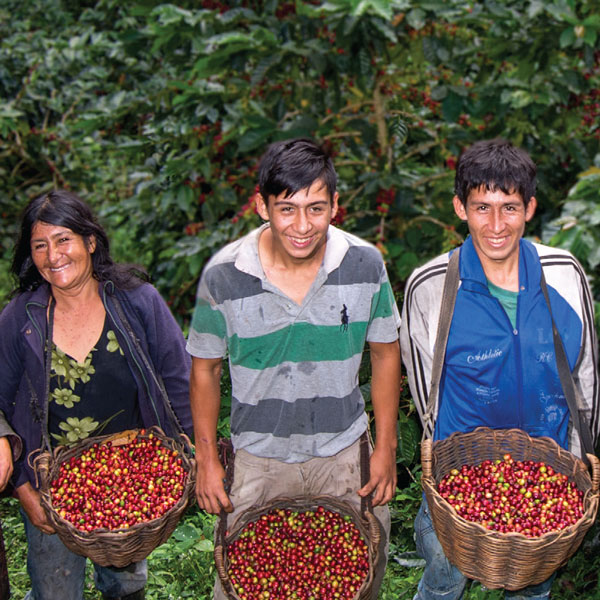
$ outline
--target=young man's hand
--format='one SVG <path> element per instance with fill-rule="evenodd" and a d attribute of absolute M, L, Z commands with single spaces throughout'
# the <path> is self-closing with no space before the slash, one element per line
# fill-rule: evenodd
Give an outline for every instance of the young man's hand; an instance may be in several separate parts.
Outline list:
<path fill-rule="evenodd" d="M 362 498 L 373 492 L 372 499 L 373 506 L 383 505 L 389 502 L 394 498 L 397 480 L 395 453 L 394 449 L 381 450 L 375 449 L 370 459 L 370 478 L 366 485 L 357 492 Z"/>
<path fill-rule="evenodd" d="M 231 512 L 233 507 L 224 487 L 224 483 L 225 471 L 218 460 L 198 460 L 197 467 L 196 495 L 199 506 L 206 511 L 213 514 L 219 514 L 222 508 L 227 512 Z"/>
<path fill-rule="evenodd" d="M 196 495 L 199 506 L 210 513 L 217 514 L 223 509 L 230 513 L 233 509 L 224 487 L 225 472 L 218 456 L 216 434 L 220 403 L 220 383 L 222 358 L 204 359 L 193 357 L 190 381 L 190 397 L 196 446 L 197 479 L 196 484 Z"/>
<path fill-rule="evenodd" d="M 396 467 L 396 459 L 397 437 L 396 428 L 400 390 L 400 354 L 399 343 L 397 341 L 390 343 L 369 343 L 372 369 L 371 388 L 371 399 L 374 411 L 376 435 L 375 440 L 375 445 L 370 461 L 370 481 L 358 491 L 360 496 L 365 496 L 373 492 L 372 502 L 374 506 L 385 504 L 391 500 L 395 494 L 397 478 Z"/>

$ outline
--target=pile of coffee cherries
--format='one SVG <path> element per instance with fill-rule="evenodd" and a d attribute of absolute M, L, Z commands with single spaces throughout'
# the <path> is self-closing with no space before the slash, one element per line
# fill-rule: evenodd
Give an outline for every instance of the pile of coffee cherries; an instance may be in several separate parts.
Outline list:
<path fill-rule="evenodd" d="M 555 471 L 552 466 L 531 460 L 515 461 L 510 454 L 504 454 L 502 460 L 486 460 L 475 466 L 466 465 L 453 470 L 442 479 L 438 486 L 439 494 L 451 504 L 459 515 L 468 521 L 477 522 L 489 529 L 501 532 L 517 532 L 529 537 L 538 537 L 549 532 L 561 530 L 574 524 L 584 515 L 583 494 L 567 476 Z"/>
<path fill-rule="evenodd" d="M 229 578 L 240 600 L 276 600 L 292 598 L 299 600 L 351 599 L 356 596 L 369 571 L 369 552 L 366 544 L 351 518 L 320 506 L 315 509 L 300 512 L 287 509 L 274 509 L 247 525 L 227 550 Z"/>
<path fill-rule="evenodd" d="M 179 501 L 184 491 L 187 475 L 179 452 L 165 446 L 156 435 L 141 430 L 139 435 L 128 443 L 117 445 L 110 442 L 95 444 L 77 456 L 72 457 L 61 464 L 58 476 L 51 484 L 50 492 L 52 505 L 59 515 L 80 530 L 89 532 L 98 529 L 118 530 L 161 517 Z"/>

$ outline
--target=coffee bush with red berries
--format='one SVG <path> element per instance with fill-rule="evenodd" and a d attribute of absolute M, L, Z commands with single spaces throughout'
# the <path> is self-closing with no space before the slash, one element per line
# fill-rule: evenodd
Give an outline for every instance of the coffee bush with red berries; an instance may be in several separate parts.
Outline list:
<path fill-rule="evenodd" d="M 584 515 L 583 492 L 563 474 L 555 471 L 553 467 L 542 462 L 529 460 L 522 461 L 514 460 L 510 454 L 505 454 L 501 460 L 486 460 L 477 465 L 464 465 L 459 469 L 453 469 L 438 483 L 438 490 L 441 496 L 453 506 L 457 514 L 469 521 L 480 523 L 488 529 L 504 533 L 517 532 L 529 537 L 538 537 L 548 532 L 559 531 L 576 523 Z"/>
<path fill-rule="evenodd" d="M 356 596 L 369 572 L 369 553 L 367 545 L 359 530 L 350 517 L 319 506 L 316 510 L 296 511 L 281 508 L 272 510 L 246 525 L 227 551 L 229 565 L 228 574 L 235 591 L 241 600 L 277 600 L 291 598 L 302 600 L 351 599 Z"/>
<path fill-rule="evenodd" d="M 134 525 L 159 518 L 176 505 L 183 495 L 187 474 L 178 450 L 167 448 L 158 437 L 150 432 L 147 436 L 139 435 L 129 443 L 117 445 L 109 441 L 102 444 L 95 444 L 77 456 L 72 457 L 61 464 L 58 476 L 52 483 L 50 491 L 52 504 L 58 515 L 82 531 L 127 529 Z"/>

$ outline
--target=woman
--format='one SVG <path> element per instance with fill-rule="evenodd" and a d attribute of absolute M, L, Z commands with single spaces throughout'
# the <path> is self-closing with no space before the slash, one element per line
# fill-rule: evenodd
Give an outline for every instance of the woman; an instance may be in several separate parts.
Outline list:
<path fill-rule="evenodd" d="M 74 443 L 89 436 L 158 424 L 169 436 L 181 431 L 192 432 L 188 393 L 190 361 L 182 333 L 164 301 L 137 267 L 115 264 L 110 256 L 108 238 L 88 207 L 77 195 L 67 191 L 54 191 L 32 200 L 25 210 L 11 268 L 19 283 L 12 300 L 0 315 L 0 406 L 24 444 L 23 458 L 35 449 L 66 443 Z M 42 509 L 33 471 L 25 458 L 15 462 L 13 480 L 22 508 L 28 544 L 28 571 L 33 585 L 26 600 L 82 600 L 85 559 L 65 549 Z M 143 599 L 146 579 L 146 560 L 120 570 L 95 565 L 95 585 L 105 598 Z M 162 383 L 170 401 L 164 399 Z"/>

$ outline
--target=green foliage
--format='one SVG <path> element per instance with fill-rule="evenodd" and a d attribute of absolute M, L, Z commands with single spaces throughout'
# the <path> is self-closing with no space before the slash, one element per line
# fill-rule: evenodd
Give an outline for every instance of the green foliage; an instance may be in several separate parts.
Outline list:
<path fill-rule="evenodd" d="M 505 136 L 528 149 L 540 167 L 540 209 L 534 232 L 559 214 L 560 206 L 577 173 L 590 167 L 598 150 L 597 100 L 599 83 L 598 19 L 587 3 L 564 0 L 466 4 L 457 0 L 420 3 L 398 0 L 309 2 L 233 1 L 119 3 L 113 0 L 88 3 L 47 1 L 42 11 L 34 0 L 7 0 L 0 11 L 0 76 L 1 210 L 0 251 L 8 263 L 18 210 L 29 197 L 55 186 L 68 186 L 85 196 L 100 212 L 109 229 L 117 258 L 144 263 L 184 326 L 189 319 L 197 276 L 213 251 L 257 224 L 253 201 L 257 160 L 269 141 L 300 135 L 314 136 L 331 150 L 339 172 L 343 226 L 376 243 L 385 253 L 393 284 L 399 288 L 416 265 L 463 240 L 451 205 L 453 166 L 461 149 L 480 137 Z M 0 290 L 5 296 L 11 286 L 5 273 L 0 280 Z"/>
<path fill-rule="evenodd" d="M 569 250 L 580 261 L 590 280 L 596 302 L 596 317 L 597 329 L 600 330 L 600 279 L 598 275 L 600 262 L 600 169 L 597 165 L 580 175 L 576 184 L 572 187 L 562 208 L 561 216 L 547 224 L 544 230 L 544 239 L 551 245 Z"/>

